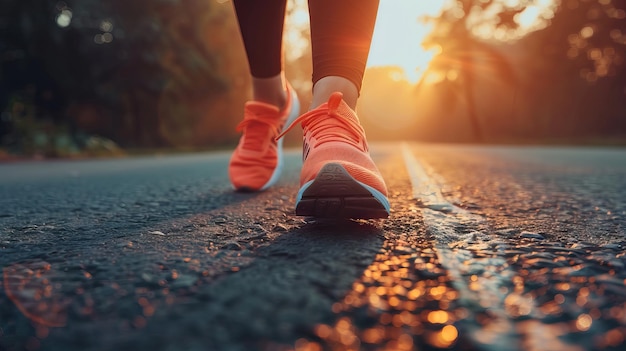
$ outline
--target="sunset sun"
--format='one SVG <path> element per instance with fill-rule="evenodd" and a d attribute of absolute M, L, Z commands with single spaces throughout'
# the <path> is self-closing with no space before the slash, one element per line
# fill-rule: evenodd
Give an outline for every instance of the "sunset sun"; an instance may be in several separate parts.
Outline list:
<path fill-rule="evenodd" d="M 435 53 L 424 49 L 421 44 L 432 26 L 419 20 L 422 16 L 435 16 L 439 14 L 446 0 L 430 0 L 426 1 L 404 0 L 380 1 L 377 20 L 368 61 L 368 67 L 387 66 L 395 66 L 404 70 L 405 78 L 414 83 L 418 81 Z"/>
<path fill-rule="evenodd" d="M 513 44 L 530 33 L 547 27 L 554 15 L 559 2 L 555 0 L 535 0 L 530 3 L 507 0 L 482 1 L 428 0 L 380 0 L 378 12 L 358 105 L 361 122 L 368 127 L 373 138 L 410 138 L 413 130 L 429 116 L 439 116 L 442 106 L 461 111 L 467 110 L 467 101 L 474 102 L 469 97 L 466 83 L 471 80 L 470 74 L 481 73 L 481 77 L 486 77 L 503 82 L 513 75 L 513 69 L 508 70 L 508 61 L 513 59 L 497 52 L 505 52 L 503 45 Z M 311 47 L 307 34 L 309 19 L 306 0 L 292 0 L 286 24 L 286 61 L 295 61 L 310 54 Z M 293 79 L 291 83 L 303 90 L 311 90 L 310 74 L 298 80 Z M 482 44 L 471 49 L 468 45 L 473 42 Z"/>
<path fill-rule="evenodd" d="M 382 0 L 379 5 L 379 9 L 368 61 L 368 67 L 391 66 L 402 68 L 405 78 L 416 84 L 434 55 L 434 51 L 425 51 L 421 44 L 424 39 L 431 30 L 431 25 L 419 20 L 425 16 L 436 16 L 440 14 L 444 5 L 449 0 L 430 0 L 426 1 L 406 0 Z M 309 21 L 306 0 L 294 0 L 291 2 L 292 10 L 287 19 L 285 37 L 286 44 L 288 48 L 286 52 L 287 60 L 293 60 L 303 55 L 310 44 L 307 38 L 302 37 L 302 29 L 308 27 Z"/>

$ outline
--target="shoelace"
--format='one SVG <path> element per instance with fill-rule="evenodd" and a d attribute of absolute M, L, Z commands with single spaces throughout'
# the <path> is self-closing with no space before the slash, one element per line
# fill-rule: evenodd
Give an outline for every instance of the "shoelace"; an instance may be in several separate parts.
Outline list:
<path fill-rule="evenodd" d="M 305 133 L 310 131 L 312 137 L 316 139 L 318 145 L 325 142 L 341 140 L 361 148 L 361 143 L 364 133 L 363 128 L 357 123 L 351 119 L 345 118 L 332 112 L 327 108 L 319 108 L 308 112 L 295 119 L 292 123 L 277 136 L 276 140 L 280 139 L 296 125 L 301 123 Z"/>
<path fill-rule="evenodd" d="M 239 123 L 235 129 L 239 132 L 244 131 L 244 139 L 242 147 L 248 150 L 261 150 L 263 145 L 269 140 L 267 136 L 267 130 L 270 129 L 272 137 L 276 135 L 280 132 L 280 127 L 275 115 L 251 112 L 246 114 L 244 120 Z M 248 128 L 250 126 L 253 128 Z"/>

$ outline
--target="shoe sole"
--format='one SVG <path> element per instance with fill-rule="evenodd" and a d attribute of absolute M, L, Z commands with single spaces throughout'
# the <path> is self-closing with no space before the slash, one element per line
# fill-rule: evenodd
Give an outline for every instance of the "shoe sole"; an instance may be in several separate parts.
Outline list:
<path fill-rule="evenodd" d="M 390 207 L 387 197 L 377 190 L 353 178 L 342 165 L 335 163 L 330 163 L 323 166 L 314 180 L 308 182 L 301 187 L 297 195 L 296 208 L 296 215 L 323 218 L 377 219 L 389 217 Z"/>

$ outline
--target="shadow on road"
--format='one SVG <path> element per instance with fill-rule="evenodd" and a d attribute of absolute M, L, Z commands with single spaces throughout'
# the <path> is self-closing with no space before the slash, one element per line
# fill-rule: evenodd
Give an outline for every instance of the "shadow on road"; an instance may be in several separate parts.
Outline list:
<path fill-rule="evenodd" d="M 102 237 L 102 226 L 79 228 L 48 228 L 31 234 L 41 238 L 7 245 L 3 251 L 3 266 L 14 284 L 4 285 L 11 290 L 1 294 L 4 337 L 3 345 L 20 347 L 35 342 L 44 349 L 95 350 L 116 348 L 131 349 L 209 349 L 250 350 L 280 344 L 293 344 L 297 338 L 310 336 L 316 324 L 333 322 L 333 305 L 341 300 L 383 246 L 383 230 L 375 224 L 363 222 L 315 222 L 297 225 L 286 231 L 264 234 L 265 242 L 247 250 L 244 243 L 210 249 L 211 231 L 225 230 L 216 221 L 222 212 L 234 207 L 246 207 L 248 202 L 262 203 L 257 194 L 223 192 L 217 202 L 226 206 L 193 205 L 198 215 L 187 216 L 183 213 L 168 213 L 155 209 L 159 224 L 171 227 L 161 235 L 146 234 L 155 227 L 146 218 L 135 227 L 122 229 L 108 223 L 109 237 Z M 55 310 L 62 312 L 63 326 L 37 324 L 32 317 L 41 303 L 49 305 L 46 311 Z M 28 305 L 33 292 L 41 291 L 39 304 Z M 21 263 L 44 267 L 33 274 Z M 234 240 L 256 233 L 233 233 Z M 118 223 L 131 223 L 132 213 Z"/>
<path fill-rule="evenodd" d="M 131 346 L 149 346 L 159 348 L 169 344 L 175 344 L 187 349 L 195 348 L 245 350 L 264 348 L 274 349 L 279 344 L 292 344 L 300 337 L 311 336 L 316 324 L 334 322 L 333 305 L 340 301 L 375 258 L 383 246 L 384 239 L 381 228 L 370 223 L 348 222 L 315 222 L 284 233 L 269 244 L 256 250 L 254 261 L 237 273 L 226 275 L 211 284 L 200 286 L 194 299 L 183 305 L 174 305 L 160 311 L 148 324 L 144 333 L 153 336 L 150 340 L 135 340 Z M 177 326 L 173 328 L 162 328 L 162 322 Z M 174 324 L 171 316 L 173 311 L 178 317 Z M 187 333 L 188 338 L 180 338 Z"/>

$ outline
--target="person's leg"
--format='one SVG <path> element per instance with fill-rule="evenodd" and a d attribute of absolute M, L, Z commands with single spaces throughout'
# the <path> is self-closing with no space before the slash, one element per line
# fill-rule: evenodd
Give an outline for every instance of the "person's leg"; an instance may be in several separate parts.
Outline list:
<path fill-rule="evenodd" d="M 252 80 L 253 100 L 281 107 L 286 103 L 285 82 L 283 73 L 282 52 L 282 39 L 284 23 L 286 0 L 234 0 L 233 2 L 247 57 Z"/>
<path fill-rule="evenodd" d="M 331 94 L 338 91 L 342 93 L 345 102 L 354 110 L 358 98 L 369 51 L 378 8 L 379 0 L 309 0 L 309 5 L 311 28 L 311 37 L 313 57 L 313 96 L 311 108 L 315 108 L 328 100 Z"/>
<path fill-rule="evenodd" d="M 296 214 L 306 216 L 356 218 L 386 218 L 390 211 L 385 182 L 370 156 L 364 131 L 354 110 L 357 102 L 365 68 L 378 7 L 378 0 L 309 0 L 313 58 L 313 100 L 309 111 L 294 121 L 302 125 L 304 137 L 303 144 L 303 166 L 300 179 L 301 186 L 296 199 Z"/>
<path fill-rule="evenodd" d="M 234 0 L 234 5 L 248 60 L 252 81 L 253 94 L 252 101 L 247 102 L 244 108 L 244 119 L 236 128 L 243 133 L 229 163 L 229 177 L 235 190 L 252 191 L 265 190 L 277 181 L 282 167 L 282 140 L 276 141 L 276 137 L 284 125 L 294 120 L 299 112 L 299 103 L 293 90 L 289 87 L 284 78 L 282 63 L 282 38 L 286 0 Z"/>

